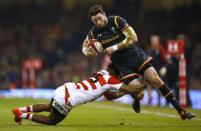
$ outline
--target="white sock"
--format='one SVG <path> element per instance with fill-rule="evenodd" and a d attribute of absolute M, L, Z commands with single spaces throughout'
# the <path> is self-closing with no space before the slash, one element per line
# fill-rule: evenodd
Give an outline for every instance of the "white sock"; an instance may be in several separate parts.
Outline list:
<path fill-rule="evenodd" d="M 26 112 L 33 112 L 33 105 L 31 105 L 26 107 L 22 107 L 18 108 L 21 110 L 19 111 Z"/>
<path fill-rule="evenodd" d="M 20 118 L 25 119 L 32 120 L 33 114 L 26 113 L 22 113 L 20 117 Z"/>

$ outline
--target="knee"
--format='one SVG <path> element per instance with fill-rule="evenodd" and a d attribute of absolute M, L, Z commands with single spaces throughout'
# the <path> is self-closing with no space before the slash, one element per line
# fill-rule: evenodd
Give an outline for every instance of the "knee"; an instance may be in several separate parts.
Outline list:
<path fill-rule="evenodd" d="M 141 92 L 135 95 L 135 99 L 140 100 L 144 98 L 144 91 L 141 91 Z"/>
<path fill-rule="evenodd" d="M 51 106 L 52 105 L 48 104 L 47 109 L 48 112 L 52 111 L 51 110 Z"/>
<path fill-rule="evenodd" d="M 59 123 L 54 120 L 49 118 L 47 122 L 48 125 L 57 125 L 55 124 Z"/>
<path fill-rule="evenodd" d="M 137 96 L 137 100 L 138 99 L 140 100 L 144 98 L 144 91 L 140 92 Z"/>

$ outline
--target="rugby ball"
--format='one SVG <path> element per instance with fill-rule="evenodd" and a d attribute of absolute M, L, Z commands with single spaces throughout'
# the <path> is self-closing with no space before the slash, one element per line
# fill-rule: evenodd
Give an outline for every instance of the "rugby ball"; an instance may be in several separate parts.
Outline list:
<path fill-rule="evenodd" d="M 89 39 L 88 41 L 87 48 L 91 50 L 93 50 L 91 51 L 97 55 L 102 53 L 103 51 L 103 47 L 101 42 L 96 39 Z"/>

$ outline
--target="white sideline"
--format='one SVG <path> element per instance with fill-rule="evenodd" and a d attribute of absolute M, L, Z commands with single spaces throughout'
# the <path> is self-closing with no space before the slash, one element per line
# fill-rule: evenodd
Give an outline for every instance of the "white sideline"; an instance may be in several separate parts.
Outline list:
<path fill-rule="evenodd" d="M 107 109 L 114 109 L 120 111 L 133 112 L 134 114 L 134 111 L 132 109 L 124 107 L 113 106 L 107 105 L 101 105 L 97 104 L 94 106 L 92 107 Z M 147 114 L 159 116 L 173 118 L 179 118 L 179 119 L 181 118 L 177 115 L 164 113 L 154 112 L 149 111 L 145 110 L 141 112 L 143 114 Z M 193 120 L 199 120 L 200 122 L 201 119 L 199 118 L 193 118 Z"/>

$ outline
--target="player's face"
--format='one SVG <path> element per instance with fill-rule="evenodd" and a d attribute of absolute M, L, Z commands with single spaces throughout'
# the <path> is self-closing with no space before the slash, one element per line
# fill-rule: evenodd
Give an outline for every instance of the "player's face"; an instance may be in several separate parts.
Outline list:
<path fill-rule="evenodd" d="M 97 15 L 93 16 L 91 16 L 91 19 L 95 26 L 99 28 L 100 28 L 104 27 L 107 23 L 107 19 L 106 15 L 102 13 L 98 13 Z"/>

